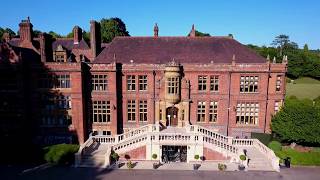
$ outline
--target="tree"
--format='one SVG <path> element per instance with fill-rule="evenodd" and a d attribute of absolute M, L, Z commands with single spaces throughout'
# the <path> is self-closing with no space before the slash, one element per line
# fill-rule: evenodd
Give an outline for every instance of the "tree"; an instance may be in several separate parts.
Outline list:
<path fill-rule="evenodd" d="M 84 40 L 88 43 L 90 42 L 90 32 L 83 31 L 82 34 Z M 69 35 L 68 33 L 66 37 L 69 38 L 73 38 L 74 34 L 73 31 L 69 33 Z"/>
<path fill-rule="evenodd" d="M 16 33 L 12 30 L 10 28 L 6 28 L 4 29 L 0 27 L 0 41 L 2 38 L 4 33 L 6 33 L 6 32 L 10 34 L 11 37 L 15 37 L 16 35 Z"/>
<path fill-rule="evenodd" d="M 48 34 L 49 34 L 54 38 L 59 38 L 63 37 L 63 36 L 53 31 L 49 31 Z"/>
<path fill-rule="evenodd" d="M 42 32 L 43 31 L 37 30 L 33 30 L 33 37 L 38 37 Z"/>
<path fill-rule="evenodd" d="M 303 50 L 305 51 L 303 52 L 308 52 L 309 50 L 308 46 L 309 45 L 305 44 Z"/>
<path fill-rule="evenodd" d="M 126 30 L 126 26 L 123 21 L 119 18 L 113 18 L 107 19 L 103 18 L 100 22 L 101 26 L 101 34 L 102 42 L 108 43 L 112 41 L 114 37 L 119 36 L 130 36 L 128 31 Z"/>
<path fill-rule="evenodd" d="M 2 40 L 3 32 L 4 34 L 4 29 L 0 27 L 0 40 Z"/>
<path fill-rule="evenodd" d="M 272 43 L 272 45 L 280 49 L 280 56 L 282 56 L 283 50 L 286 44 L 288 44 L 290 42 L 289 37 L 289 36 L 282 34 L 277 36 L 276 36 Z"/>
<path fill-rule="evenodd" d="M 272 117 L 272 123 L 271 125 L 272 131 L 281 141 L 290 143 L 293 142 L 304 145 L 320 145 L 320 108 L 314 105 L 311 100 L 301 100 L 290 98 L 288 98 L 284 107 L 277 114 Z"/>
<path fill-rule="evenodd" d="M 195 35 L 198 37 L 208 37 L 211 35 L 209 33 L 205 33 L 195 30 Z M 187 35 L 190 36 L 190 33 Z"/>
<path fill-rule="evenodd" d="M 275 47 L 279 49 L 279 55 L 281 58 L 284 54 L 289 52 L 290 51 L 292 52 L 298 49 L 298 47 L 297 43 L 293 42 L 289 40 L 289 36 L 282 34 L 283 35 L 276 36 L 272 43 L 271 44 Z"/>

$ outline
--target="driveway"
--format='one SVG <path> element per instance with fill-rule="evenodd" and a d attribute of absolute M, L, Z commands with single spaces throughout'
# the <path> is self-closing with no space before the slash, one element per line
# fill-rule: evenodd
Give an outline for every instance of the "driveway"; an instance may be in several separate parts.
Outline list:
<path fill-rule="evenodd" d="M 273 172 L 250 171 L 248 172 L 234 172 L 204 171 L 186 171 L 164 170 L 110 170 L 94 168 L 83 168 L 61 167 L 46 167 L 35 170 L 24 172 L 25 167 L 0 167 L 0 171 L 1 179 L 9 179 L 52 180 L 56 179 L 61 180 L 81 179 L 114 180 L 172 180 L 212 180 L 216 179 L 223 180 L 269 180 L 273 179 L 286 180 L 320 180 L 320 168 L 315 168 L 309 167 L 307 168 L 303 167 L 287 169 L 282 169 L 281 173 Z"/>

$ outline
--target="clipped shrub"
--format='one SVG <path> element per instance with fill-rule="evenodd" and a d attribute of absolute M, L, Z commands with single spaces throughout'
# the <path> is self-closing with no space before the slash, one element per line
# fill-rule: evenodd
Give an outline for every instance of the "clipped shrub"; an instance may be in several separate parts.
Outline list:
<path fill-rule="evenodd" d="M 74 154 L 78 151 L 79 147 L 79 145 L 71 144 L 56 144 L 58 145 L 54 145 L 43 148 L 44 152 L 45 152 L 44 157 L 44 158 L 48 163 L 55 164 L 69 164 L 73 162 L 74 162 Z"/>
<path fill-rule="evenodd" d="M 119 155 L 114 151 L 112 151 L 110 157 L 111 157 L 111 161 L 115 162 L 119 160 Z"/>
<path fill-rule="evenodd" d="M 197 160 L 201 157 L 199 155 L 195 155 L 194 158 L 196 160 Z"/>
<path fill-rule="evenodd" d="M 221 171 L 225 171 L 227 167 L 227 165 L 225 164 L 218 163 L 218 169 Z"/>
<path fill-rule="evenodd" d="M 281 151 L 282 147 L 281 143 L 277 141 L 271 141 L 268 145 L 269 148 L 276 152 L 277 151 Z"/>
<path fill-rule="evenodd" d="M 239 156 L 240 160 L 245 161 L 246 160 L 246 156 L 245 155 L 241 155 Z"/>
<path fill-rule="evenodd" d="M 133 164 L 132 161 L 129 160 L 127 163 L 127 167 L 128 169 L 132 169 L 133 168 Z"/>
<path fill-rule="evenodd" d="M 157 159 L 157 154 L 152 154 L 152 159 Z"/>

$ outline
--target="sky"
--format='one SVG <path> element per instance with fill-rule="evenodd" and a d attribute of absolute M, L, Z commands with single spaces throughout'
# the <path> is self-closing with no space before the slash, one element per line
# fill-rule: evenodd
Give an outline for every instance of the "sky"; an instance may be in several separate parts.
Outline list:
<path fill-rule="evenodd" d="M 159 29 L 159 36 L 185 36 L 190 32 L 192 24 L 195 24 L 196 30 L 208 33 L 215 36 L 221 36 L 233 34 L 235 39 L 244 44 L 252 44 L 269 46 L 276 35 L 283 34 L 289 35 L 290 39 L 295 42 L 301 47 L 307 43 L 310 49 L 320 49 L 320 0 L 203 0 L 134 0 L 79 0 L 75 1 L 69 0 L 56 0 L 52 1 L 46 0 L 17 0 L 13 1 L 1 1 L 1 6 L 0 27 L 8 27 L 17 32 L 19 22 L 29 16 L 35 29 L 47 32 L 51 30 L 64 35 L 69 33 L 76 24 L 85 30 L 89 31 L 89 21 L 93 19 L 98 21 L 103 18 L 118 17 L 123 20 L 131 36 L 152 36 L 154 23 L 158 23 Z"/>

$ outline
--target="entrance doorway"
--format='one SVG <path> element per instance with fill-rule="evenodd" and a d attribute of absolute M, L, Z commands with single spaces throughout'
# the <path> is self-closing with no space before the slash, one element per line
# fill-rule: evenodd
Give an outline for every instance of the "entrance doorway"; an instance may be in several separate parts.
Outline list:
<path fill-rule="evenodd" d="M 174 107 L 168 107 L 166 111 L 166 126 L 177 126 L 178 124 L 178 108 Z"/>
<path fill-rule="evenodd" d="M 186 162 L 187 160 L 187 146 L 175 146 L 163 145 L 162 148 L 162 162 Z"/>

